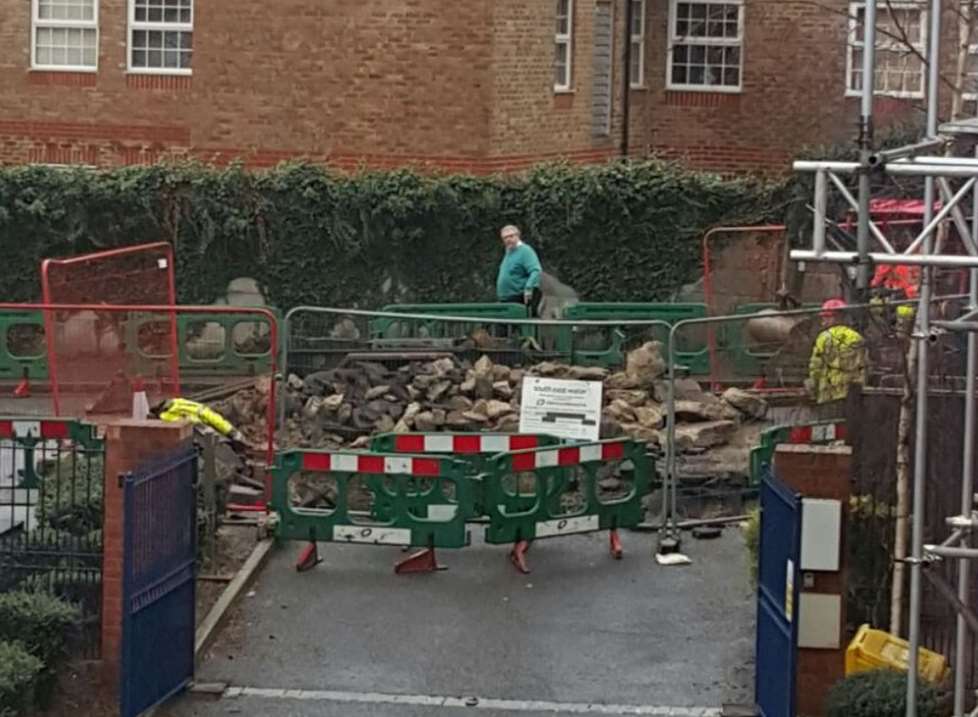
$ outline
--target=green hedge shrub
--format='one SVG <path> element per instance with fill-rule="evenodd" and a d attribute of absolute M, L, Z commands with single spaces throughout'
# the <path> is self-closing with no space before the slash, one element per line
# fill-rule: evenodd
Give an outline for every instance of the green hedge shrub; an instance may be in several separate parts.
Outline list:
<path fill-rule="evenodd" d="M 103 518 L 103 481 L 104 461 L 101 455 L 74 454 L 65 457 L 47 470 L 41 479 L 41 499 L 37 507 L 37 520 L 43 530 L 51 529 L 57 532 L 99 541 Z"/>
<path fill-rule="evenodd" d="M 69 642 L 73 631 L 80 621 L 80 612 L 76 607 L 58 598 L 43 592 L 16 591 L 0 594 L 0 641 L 19 641 L 49 669 L 54 669 L 67 654 Z"/>
<path fill-rule="evenodd" d="M 682 285 L 699 277 L 701 237 L 713 225 L 781 221 L 787 197 L 785 183 L 723 179 L 659 161 L 611 163 L 588 167 L 545 165 L 524 174 L 489 177 L 421 175 L 410 171 L 339 174 L 315 165 L 289 164 L 264 172 L 247 172 L 237 166 L 217 170 L 190 163 L 104 170 L 0 167 L 0 243 L 7 269 L 0 278 L 0 293 L 12 302 L 38 299 L 40 260 L 162 239 L 176 246 L 178 297 L 182 303 L 209 303 L 223 295 L 231 278 L 251 275 L 266 289 L 268 302 L 284 310 L 299 304 L 370 308 L 396 302 L 494 301 L 494 281 L 500 253 L 499 227 L 516 222 L 539 252 L 545 268 L 578 290 L 584 300 L 648 301 L 666 298 Z"/>
<path fill-rule="evenodd" d="M 40 659 L 30 653 L 21 643 L 15 642 L 0 641 L 0 717 L 11 717 L 21 714 L 31 707 L 33 700 L 33 692 L 43 668 L 43 664 Z"/>
<path fill-rule="evenodd" d="M 828 717 L 903 717 L 906 712 L 906 697 L 907 679 L 905 673 L 889 670 L 877 670 L 849 675 L 834 686 L 827 697 L 826 708 Z M 928 683 L 920 682 L 918 689 L 918 717 L 939 717 L 939 697 L 935 688 Z"/>

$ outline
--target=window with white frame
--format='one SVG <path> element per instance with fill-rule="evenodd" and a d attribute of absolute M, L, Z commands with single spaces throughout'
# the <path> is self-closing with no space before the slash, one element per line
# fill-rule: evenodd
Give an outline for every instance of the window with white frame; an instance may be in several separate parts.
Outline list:
<path fill-rule="evenodd" d="M 667 86 L 671 89 L 681 89 L 719 91 L 737 91 L 741 89 L 742 74 L 743 0 L 670 0 L 670 24 Z"/>
<path fill-rule="evenodd" d="M 925 77 L 923 58 L 926 50 L 926 12 L 921 4 L 892 2 L 878 7 L 876 29 L 876 63 L 874 75 L 874 94 L 898 97 L 923 97 Z M 865 3 L 850 3 L 850 26 L 847 57 L 847 94 L 856 95 L 860 93 L 863 85 L 864 27 Z"/>
<path fill-rule="evenodd" d="M 32 67 L 36 69 L 81 70 L 95 70 L 97 66 L 98 44 L 98 0 L 32 0 Z"/>
<path fill-rule="evenodd" d="M 572 42 L 573 20 L 573 0 L 556 0 L 556 19 L 554 68 L 555 72 L 554 86 L 555 90 L 564 91 L 571 89 L 572 73 Z"/>
<path fill-rule="evenodd" d="M 130 14 L 129 23 L 130 29 L 129 70 L 135 72 L 190 74 L 192 66 L 193 24 L 193 0 L 129 0 Z"/>
<path fill-rule="evenodd" d="M 631 0 L 630 57 L 629 79 L 632 87 L 644 87 L 645 11 L 645 0 Z"/>

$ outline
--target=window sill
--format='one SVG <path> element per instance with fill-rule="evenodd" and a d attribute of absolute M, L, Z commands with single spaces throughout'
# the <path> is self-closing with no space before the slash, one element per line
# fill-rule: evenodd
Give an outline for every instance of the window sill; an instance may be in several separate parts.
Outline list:
<path fill-rule="evenodd" d="M 186 70 L 162 68 L 138 69 L 140 68 L 130 68 L 126 70 L 126 75 L 147 76 L 168 76 L 189 77 L 193 75 L 193 70 Z"/>
<path fill-rule="evenodd" d="M 648 86 L 644 84 L 638 84 L 636 85 L 630 85 L 629 87 L 630 91 L 648 91 Z"/>
<path fill-rule="evenodd" d="M 573 88 L 569 88 L 563 89 L 555 87 L 553 91 L 555 95 L 572 95 L 576 94 L 576 90 Z"/>
<path fill-rule="evenodd" d="M 925 93 L 906 93 L 888 92 L 874 91 L 874 97 L 879 98 L 910 100 L 921 100 L 925 99 Z M 845 97 L 848 98 L 858 99 L 862 97 L 862 92 L 858 90 L 846 90 Z"/>
<path fill-rule="evenodd" d="M 93 67 L 49 66 L 48 66 L 31 66 L 27 71 L 31 73 L 50 73 L 73 74 L 98 74 L 98 67 Z"/>
<path fill-rule="evenodd" d="M 667 85 L 666 92 L 696 93 L 701 94 L 736 95 L 742 94 L 743 90 L 742 86 L 735 87 L 713 86 L 689 85 Z"/>

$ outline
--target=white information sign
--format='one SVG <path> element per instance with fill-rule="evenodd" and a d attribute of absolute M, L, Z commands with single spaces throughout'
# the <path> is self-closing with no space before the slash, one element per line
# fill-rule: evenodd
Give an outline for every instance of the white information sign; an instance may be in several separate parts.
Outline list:
<path fill-rule="evenodd" d="M 520 418 L 520 433 L 542 433 L 564 438 L 598 441 L 600 429 L 603 383 L 595 381 L 561 380 L 527 376 L 523 379 Z"/>

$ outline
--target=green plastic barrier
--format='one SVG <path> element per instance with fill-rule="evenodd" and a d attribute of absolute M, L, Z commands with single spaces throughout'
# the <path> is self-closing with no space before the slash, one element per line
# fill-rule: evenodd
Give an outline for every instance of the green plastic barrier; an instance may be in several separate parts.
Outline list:
<path fill-rule="evenodd" d="M 696 303 L 605 303 L 585 302 L 566 308 L 561 317 L 567 320 L 591 320 L 596 321 L 633 320 L 661 321 L 671 325 L 683 320 L 703 318 L 707 315 L 707 305 Z M 580 349 L 581 334 L 603 330 L 589 327 L 563 327 L 558 341 L 558 349 L 577 363 L 600 365 L 609 368 L 624 366 L 627 349 L 624 345 L 630 333 L 642 333 L 645 340 L 658 340 L 667 346 L 669 337 L 664 326 L 624 327 L 610 331 L 604 330 L 605 349 Z M 676 360 L 687 368 L 691 374 L 706 375 L 710 370 L 708 348 L 705 342 L 691 341 L 677 347 Z"/>
<path fill-rule="evenodd" d="M 723 337 L 723 351 L 732 357 L 733 367 L 736 376 L 747 379 L 759 377 L 763 371 L 765 363 L 777 354 L 779 350 L 767 351 L 760 351 L 752 349 L 747 338 L 746 321 L 740 322 L 734 322 L 726 325 L 721 332 Z M 737 306 L 734 310 L 735 315 L 747 315 L 770 309 L 778 310 L 778 305 L 771 303 L 752 303 Z M 818 308 L 817 305 L 808 304 L 801 308 Z"/>
<path fill-rule="evenodd" d="M 488 470 L 490 458 L 496 454 L 558 444 L 562 443 L 561 439 L 547 435 L 534 435 L 491 433 L 388 433 L 375 436 L 368 447 L 372 453 L 442 454 L 449 455 L 466 466 L 467 479 L 470 483 L 473 500 L 473 512 L 469 519 L 485 515 L 482 480 L 476 477 Z M 373 510 L 376 517 L 386 520 L 391 514 L 393 496 L 378 486 Z M 436 495 L 429 500 L 429 505 L 438 505 Z M 451 504 L 447 497 L 441 504 Z"/>
<path fill-rule="evenodd" d="M 271 371 L 270 329 L 264 316 L 221 313 L 177 313 L 178 351 L 181 375 L 189 377 L 245 377 L 266 374 Z M 132 314 L 126 322 L 127 345 L 134 348 L 132 354 L 133 368 L 145 375 L 154 375 L 158 372 L 167 373 L 170 354 L 168 340 L 170 331 L 168 319 L 157 314 Z M 155 332 L 160 340 L 152 339 Z"/>
<path fill-rule="evenodd" d="M 650 491 L 653 468 L 643 443 L 626 438 L 567 446 L 546 447 L 497 455 L 490 460 L 490 469 L 483 477 L 487 511 L 490 521 L 485 534 L 486 542 L 494 544 L 527 542 L 537 539 L 570 534 L 635 527 L 643 518 L 642 498 Z M 598 482 L 612 476 L 616 464 L 622 480 L 630 479 L 630 486 L 625 493 L 602 499 Z M 583 492 L 577 505 L 565 505 L 563 501 L 576 480 Z M 532 490 L 523 491 L 526 483 L 532 484 Z"/>
<path fill-rule="evenodd" d="M 759 487 L 765 467 L 771 466 L 777 446 L 782 443 L 799 444 L 820 444 L 845 439 L 847 435 L 845 422 L 831 420 L 800 423 L 792 425 L 780 425 L 765 430 L 760 436 L 760 444 L 750 450 L 750 487 Z"/>
<path fill-rule="evenodd" d="M 272 498 L 270 506 L 278 515 L 276 537 L 282 540 L 294 540 L 450 548 L 460 548 L 467 544 L 466 519 L 474 510 L 469 481 L 465 480 L 466 464 L 443 457 L 292 450 L 278 454 L 272 472 Z M 309 480 L 335 481 L 334 506 L 330 509 L 296 507 L 292 503 L 289 487 L 290 480 L 301 473 Z M 385 491 L 380 500 L 390 500 L 390 515 L 383 520 L 372 514 L 371 506 L 377 501 L 379 490 Z M 354 495 L 351 489 L 357 478 L 367 491 Z M 448 495 L 453 505 L 445 506 Z M 357 506 L 357 501 L 365 501 L 369 504 Z"/>
<path fill-rule="evenodd" d="M 48 378 L 48 369 L 43 314 L 38 311 L 7 310 L 0 313 L 0 380 L 18 380 L 26 376 L 32 380 L 44 380 Z"/>
<path fill-rule="evenodd" d="M 383 307 L 381 311 L 391 313 L 437 315 L 470 317 L 474 319 L 473 323 L 449 322 L 434 320 L 414 320 L 383 317 L 372 319 L 369 323 L 369 335 L 371 339 L 438 338 L 463 338 L 482 325 L 476 320 L 480 318 L 503 319 L 528 319 L 527 308 L 521 304 L 507 303 L 464 303 L 460 304 L 420 304 L 390 305 Z M 505 332 L 521 336 L 533 336 L 533 327 L 524 325 Z M 486 324 L 485 327 L 492 333 L 493 325 Z"/>

